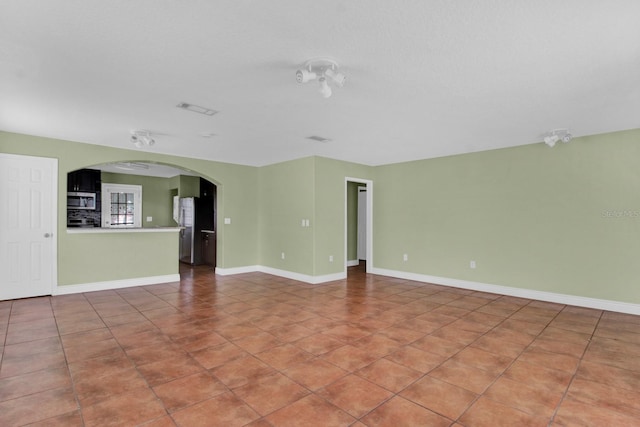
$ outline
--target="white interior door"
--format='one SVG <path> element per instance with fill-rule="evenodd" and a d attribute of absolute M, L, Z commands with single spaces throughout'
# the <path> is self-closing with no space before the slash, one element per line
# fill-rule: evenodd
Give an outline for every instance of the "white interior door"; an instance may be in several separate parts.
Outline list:
<path fill-rule="evenodd" d="M 357 256 L 359 260 L 367 260 L 367 205 L 368 207 L 367 198 L 367 191 L 366 187 L 358 187 L 358 203 L 357 226 Z"/>
<path fill-rule="evenodd" d="M 56 255 L 57 239 L 55 234 L 57 219 L 57 198 L 58 166 L 57 159 L 12 155 L 0 153 L 0 300 L 12 299 L 52 294 L 53 288 L 56 281 Z"/>

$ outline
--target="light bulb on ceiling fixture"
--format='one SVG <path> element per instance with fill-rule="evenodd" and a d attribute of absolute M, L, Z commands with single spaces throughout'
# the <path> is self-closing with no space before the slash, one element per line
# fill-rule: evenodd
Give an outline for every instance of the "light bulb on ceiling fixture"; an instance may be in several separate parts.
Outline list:
<path fill-rule="evenodd" d="M 550 135 L 545 137 L 544 138 L 544 143 L 550 147 L 554 147 L 559 138 L 557 135 Z"/>
<path fill-rule="evenodd" d="M 343 87 L 344 84 L 346 80 L 346 76 L 343 74 L 339 72 L 336 73 L 332 68 L 328 68 L 325 72 L 325 75 L 330 77 L 338 86 Z"/>
<path fill-rule="evenodd" d="M 332 94 L 332 91 L 328 84 L 326 80 L 326 77 L 322 76 L 319 80 L 320 87 L 319 90 L 320 94 L 325 98 L 329 98 Z"/>
<path fill-rule="evenodd" d="M 296 79 L 298 83 L 306 83 L 317 78 L 317 77 L 316 73 L 308 70 L 302 69 L 300 69 L 296 71 Z"/>
<path fill-rule="evenodd" d="M 554 147 L 558 141 L 562 141 L 563 143 L 567 143 L 571 141 L 573 137 L 569 132 L 568 129 L 557 129 L 546 133 L 543 138 L 544 143 L 550 147 Z"/>
<path fill-rule="evenodd" d="M 147 146 L 151 146 L 155 144 L 155 140 L 151 136 L 150 132 L 141 130 L 133 130 L 131 137 L 131 141 L 136 148 L 141 148 Z"/>

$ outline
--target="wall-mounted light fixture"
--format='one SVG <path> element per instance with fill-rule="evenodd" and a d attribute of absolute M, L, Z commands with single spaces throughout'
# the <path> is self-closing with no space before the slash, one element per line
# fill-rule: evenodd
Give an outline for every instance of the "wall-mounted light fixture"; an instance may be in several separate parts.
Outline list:
<path fill-rule="evenodd" d="M 573 137 L 569 132 L 568 129 L 556 129 L 545 134 L 543 139 L 545 144 L 550 147 L 554 147 L 557 142 L 561 141 L 564 143 L 570 142 Z"/>

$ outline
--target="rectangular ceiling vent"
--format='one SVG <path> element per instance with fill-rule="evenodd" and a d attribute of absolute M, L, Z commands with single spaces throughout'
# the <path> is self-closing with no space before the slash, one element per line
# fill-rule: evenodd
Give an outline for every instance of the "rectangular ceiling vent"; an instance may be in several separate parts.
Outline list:
<path fill-rule="evenodd" d="M 310 136 L 306 138 L 314 141 L 324 143 L 329 142 L 332 140 L 330 139 L 319 136 L 314 136 Z"/>
<path fill-rule="evenodd" d="M 127 170 L 144 170 L 149 169 L 149 165 L 144 163 L 134 162 L 119 162 L 114 164 L 114 167 L 118 169 Z"/>
<path fill-rule="evenodd" d="M 218 112 L 214 110 L 199 106 L 183 102 L 178 104 L 177 107 L 183 109 L 194 112 L 210 116 L 212 116 Z"/>

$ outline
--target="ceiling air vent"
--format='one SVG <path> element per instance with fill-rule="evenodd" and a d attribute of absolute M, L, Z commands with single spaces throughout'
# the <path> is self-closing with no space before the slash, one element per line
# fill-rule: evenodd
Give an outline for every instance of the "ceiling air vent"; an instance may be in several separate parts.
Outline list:
<path fill-rule="evenodd" d="M 123 170 L 144 170 L 149 169 L 149 165 L 144 163 L 134 162 L 119 162 L 114 164 L 113 164 L 115 168 Z"/>
<path fill-rule="evenodd" d="M 324 143 L 329 142 L 332 140 L 330 139 L 319 136 L 314 136 L 310 136 L 306 138 L 314 141 Z"/>
<path fill-rule="evenodd" d="M 195 105 L 182 102 L 177 105 L 177 107 L 183 109 L 194 112 L 210 116 L 212 116 L 218 112 L 218 111 Z"/>

